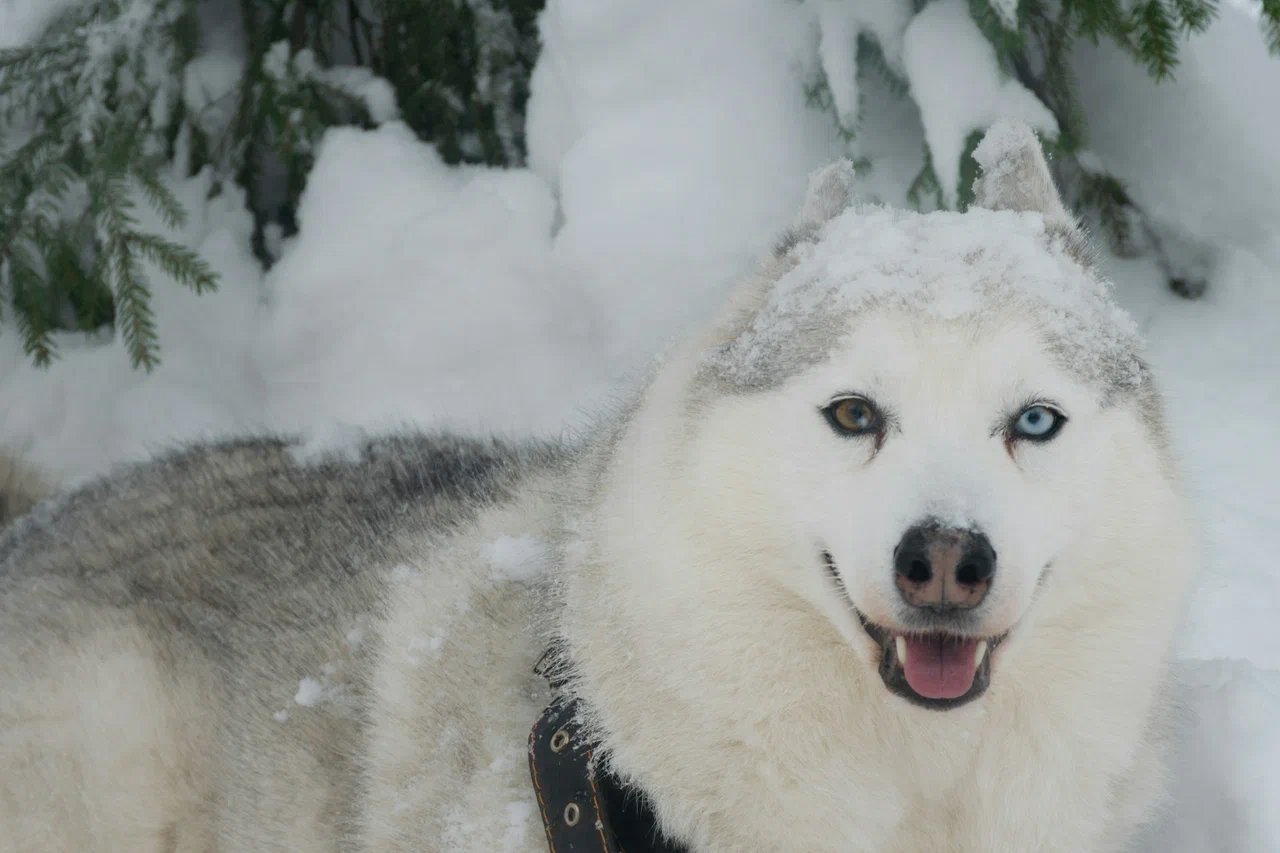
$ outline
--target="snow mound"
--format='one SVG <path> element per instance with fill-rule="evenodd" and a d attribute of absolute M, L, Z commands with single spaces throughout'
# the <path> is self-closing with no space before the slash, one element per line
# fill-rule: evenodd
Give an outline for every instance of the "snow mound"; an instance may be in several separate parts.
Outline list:
<path fill-rule="evenodd" d="M 825 80 L 830 90 L 838 121 L 842 128 L 851 130 L 859 125 L 863 96 L 858 78 L 859 36 L 868 35 L 879 45 L 886 61 L 897 72 L 902 72 L 902 36 L 911 15 L 910 4 L 895 0 L 811 0 L 819 34 L 818 55 Z"/>
<path fill-rule="evenodd" d="M 1057 120 L 1032 92 L 1001 72 L 994 49 L 978 29 L 963 0 L 940 0 L 927 6 L 911 21 L 904 36 L 903 59 L 914 100 L 918 103 L 935 172 L 947 206 L 954 206 L 959 188 L 961 158 L 969 136 L 1003 118 L 1019 119 L 1050 138 L 1058 136 Z"/>
<path fill-rule="evenodd" d="M 1143 344 L 1132 319 L 1111 301 L 1109 285 L 1075 259 L 1072 236 L 1047 226 L 1041 213 L 974 209 L 964 214 L 941 212 L 922 214 L 865 205 L 845 212 L 824 226 L 818 243 L 802 243 L 791 251 L 796 264 L 779 278 L 762 308 L 736 339 L 708 357 L 714 370 L 734 384 L 751 387 L 773 384 L 793 370 L 826 357 L 827 352 L 811 346 L 815 336 L 832 346 L 854 314 L 871 304 L 896 304 L 935 316 L 953 318 L 971 315 L 1001 301 L 1029 305 L 1070 368 L 1089 381 L 1113 387 L 1139 385 L 1147 375 L 1138 354 Z M 823 335 L 804 334 L 815 329 L 825 330 Z"/>
<path fill-rule="evenodd" d="M 262 374 L 268 424 L 279 430 L 310 435 L 317 429 L 316 412 L 325 412 L 329 434 L 343 434 L 348 428 L 389 429 L 409 422 L 504 434 L 558 430 L 593 391 L 592 365 L 594 313 L 575 281 L 562 273 L 551 251 L 555 203 L 545 183 L 529 172 L 449 167 L 403 125 L 394 122 L 372 131 L 338 129 L 326 134 L 300 206 L 300 234 L 285 245 L 283 257 L 267 278 L 269 301 L 257 355 Z"/>
<path fill-rule="evenodd" d="M 1243 660 L 1179 661 L 1174 669 L 1179 685 L 1172 792 L 1177 806 L 1167 811 L 1165 820 L 1152 831 L 1143 848 L 1150 851 L 1273 851 L 1280 836 L 1280 812 L 1274 807 L 1280 800 L 1280 780 L 1275 771 L 1280 765 L 1280 722 L 1274 710 L 1280 705 L 1280 671 L 1261 669 Z"/>
<path fill-rule="evenodd" d="M 57 15 L 74 5 L 81 0 L 0 0 L 0 49 L 5 49 L 21 47 L 30 40 L 38 36 Z"/>

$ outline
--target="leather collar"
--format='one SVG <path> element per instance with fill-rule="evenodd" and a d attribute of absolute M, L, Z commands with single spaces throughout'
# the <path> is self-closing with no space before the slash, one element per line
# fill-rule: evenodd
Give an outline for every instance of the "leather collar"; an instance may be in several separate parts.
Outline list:
<path fill-rule="evenodd" d="M 579 701 L 561 693 L 554 698 L 532 728 L 528 745 L 530 773 L 551 853 L 688 853 L 688 848 L 661 836 L 655 817 L 643 794 L 601 768 L 594 759 L 597 746 L 584 736 L 578 719 Z M 543 665 L 549 657 L 545 655 L 537 671 L 546 675 Z M 551 678 L 553 689 L 564 686 Z"/>

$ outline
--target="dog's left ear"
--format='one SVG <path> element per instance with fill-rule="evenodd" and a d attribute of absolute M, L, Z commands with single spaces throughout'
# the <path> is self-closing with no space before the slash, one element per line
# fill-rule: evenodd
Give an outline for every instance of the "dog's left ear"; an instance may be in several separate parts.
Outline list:
<path fill-rule="evenodd" d="M 854 201 L 855 170 L 852 162 L 847 159 L 841 159 L 810 173 L 805 197 L 791 227 L 784 233 L 774 249 L 774 258 L 786 258 L 796 246 L 814 241 L 821 227 L 848 208 Z"/>
<path fill-rule="evenodd" d="M 841 159 L 809 174 L 807 193 L 793 225 L 796 230 L 806 231 L 818 228 L 841 213 L 852 204 L 854 197 L 855 170 L 853 164 L 847 159 Z"/>
<path fill-rule="evenodd" d="M 1039 212 L 1044 215 L 1046 223 L 1051 228 L 1075 229 L 1075 220 L 1065 207 L 1055 186 L 1040 145 L 1032 130 L 1025 123 L 1002 119 L 991 126 L 972 154 L 982 170 L 974 184 L 975 206 L 992 210 Z"/>

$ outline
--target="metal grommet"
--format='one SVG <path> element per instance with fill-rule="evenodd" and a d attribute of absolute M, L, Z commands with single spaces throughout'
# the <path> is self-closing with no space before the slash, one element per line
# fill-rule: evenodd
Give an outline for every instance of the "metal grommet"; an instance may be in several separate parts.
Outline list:
<path fill-rule="evenodd" d="M 550 746 L 553 752 L 558 753 L 562 751 L 565 747 L 569 745 L 570 737 L 566 730 L 562 729 L 555 732 L 550 740 Z"/>
<path fill-rule="evenodd" d="M 576 826 L 580 819 L 581 814 L 579 805 L 575 802 L 571 802 L 565 806 L 563 813 L 563 818 L 566 825 L 570 827 Z"/>

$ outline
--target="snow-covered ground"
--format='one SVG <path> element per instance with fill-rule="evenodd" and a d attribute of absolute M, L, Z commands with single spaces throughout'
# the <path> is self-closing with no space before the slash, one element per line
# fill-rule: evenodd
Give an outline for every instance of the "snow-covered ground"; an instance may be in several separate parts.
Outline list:
<path fill-rule="evenodd" d="M 157 278 L 156 310 L 164 364 L 151 375 L 134 372 L 120 343 L 64 335 L 61 360 L 45 372 L 28 366 L 12 328 L 0 335 L 0 441 L 69 482 L 180 441 L 237 431 L 269 429 L 303 432 L 320 444 L 403 424 L 551 434 L 587 423 L 595 406 L 620 395 L 668 339 L 705 314 L 792 218 L 809 172 L 845 151 L 831 117 L 807 106 L 803 87 L 819 67 L 839 67 L 812 23 L 821 16 L 828 36 L 864 26 L 818 0 L 806 4 L 759 0 L 551 0 L 542 22 L 545 50 L 535 74 L 529 118 L 530 169 L 446 168 L 433 151 L 393 122 L 373 131 L 336 130 L 327 137 L 300 211 L 301 231 L 266 274 L 249 252 L 250 221 L 241 199 L 230 194 L 205 202 L 206 178 L 181 182 L 179 190 L 195 211 L 180 237 L 200 249 L 223 276 L 219 293 L 199 298 Z M 1156 87 L 1135 64 L 1109 47 L 1081 46 L 1077 65 L 1098 159 L 1127 179 L 1137 199 L 1164 222 L 1213 242 L 1218 254 L 1209 293 L 1194 303 L 1170 294 L 1151 260 L 1104 259 L 1121 299 L 1150 340 L 1150 357 L 1163 379 L 1172 427 L 1206 530 L 1206 570 L 1193 594 L 1179 651 L 1183 712 L 1173 804 L 1149 851 L 1280 851 L 1280 571 L 1269 562 L 1280 550 L 1280 153 L 1280 60 L 1267 57 L 1248 6 L 1224 4 L 1218 24 L 1191 45 L 1176 83 Z M 870 85 L 860 95 L 879 118 L 858 137 L 856 152 L 873 164 L 858 180 L 864 195 L 900 205 L 926 139 L 945 147 L 959 120 L 937 113 L 923 123 L 916 108 Z M 906 39 L 885 49 L 921 90 L 943 84 L 912 51 L 947 49 L 923 23 L 911 34 L 885 1 L 866 0 L 859 14 Z M 1021 94 L 979 74 L 988 111 L 1030 110 Z M 24 5 L 0 0 L 0 22 L 16 32 Z M 859 94 L 835 92 L 846 109 Z M 957 11 L 940 2 L 935 18 Z"/>

